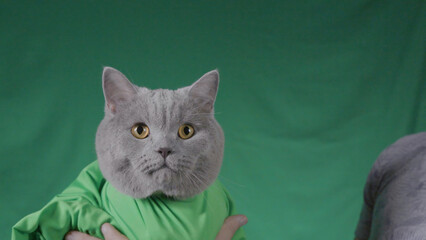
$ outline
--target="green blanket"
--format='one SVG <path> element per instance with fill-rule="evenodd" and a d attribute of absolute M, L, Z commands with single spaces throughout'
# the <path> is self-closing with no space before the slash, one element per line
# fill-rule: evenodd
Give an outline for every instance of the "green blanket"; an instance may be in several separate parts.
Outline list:
<path fill-rule="evenodd" d="M 85 168 L 74 182 L 60 194 L 55 197 L 44 207 L 40 210 L 27 216 L 18 222 L 12 229 L 12 240 L 37 239 L 62 239 L 69 230 L 74 229 L 101 238 L 100 226 L 108 221 L 130 239 L 144 240 L 149 239 L 214 239 L 226 217 L 236 214 L 232 199 L 218 180 L 202 193 L 192 198 L 181 201 L 173 200 L 163 196 L 156 196 L 145 199 L 135 199 L 119 192 L 104 179 L 99 169 L 97 160 Z M 245 239 L 244 233 L 240 228 L 232 239 Z"/>

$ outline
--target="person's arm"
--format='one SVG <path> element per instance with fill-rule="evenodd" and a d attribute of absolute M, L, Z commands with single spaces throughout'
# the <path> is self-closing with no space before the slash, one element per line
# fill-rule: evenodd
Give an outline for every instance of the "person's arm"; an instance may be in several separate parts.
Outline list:
<path fill-rule="evenodd" d="M 215 240 L 231 240 L 238 229 L 247 223 L 247 217 L 243 215 L 235 215 L 229 217 L 225 220 L 223 225 L 216 237 Z M 106 223 L 102 225 L 101 230 L 105 239 L 106 240 L 128 240 L 128 238 L 123 235 L 110 224 Z M 76 231 L 71 231 L 65 236 L 65 240 L 101 240 L 101 239 L 91 236 L 87 234 Z"/>
<path fill-rule="evenodd" d="M 233 216 L 237 216 L 238 213 L 235 206 L 234 202 L 229 193 L 223 185 L 219 182 L 218 183 L 222 188 L 226 198 L 227 202 L 228 213 L 228 217 L 225 221 L 224 227 L 226 225 L 226 221 L 227 221 L 232 218 L 233 220 Z M 239 227 L 240 228 L 237 228 L 232 236 L 232 240 L 245 240 L 246 238 L 245 234 L 243 229 Z M 238 215 L 243 217 L 241 219 L 243 224 L 241 226 L 245 225 L 247 220 L 247 217 L 243 215 Z M 221 231 L 223 228 L 222 226 L 222 228 Z"/>

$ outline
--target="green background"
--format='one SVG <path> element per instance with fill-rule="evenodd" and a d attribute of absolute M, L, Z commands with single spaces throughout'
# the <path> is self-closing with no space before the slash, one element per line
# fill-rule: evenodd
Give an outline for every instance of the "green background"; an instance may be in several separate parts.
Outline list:
<path fill-rule="evenodd" d="M 112 66 L 122 71 L 134 83 L 151 88 L 176 88 L 189 85 L 207 71 L 218 68 L 222 77 L 216 105 L 216 116 L 225 131 L 226 145 L 224 164 L 219 178 L 231 193 L 240 212 L 248 215 L 249 223 L 245 228 L 248 239 L 352 239 L 361 206 L 363 185 L 370 167 L 381 150 L 402 136 L 426 130 L 426 1 L 343 1 L 159 1 L 132 3 L 121 1 L 0 1 L 0 8 L 0 215 L 0 239 L 9 239 L 11 226 L 24 216 L 39 209 L 73 180 L 81 169 L 96 158 L 94 143 L 96 128 L 103 116 L 104 102 L 101 85 L 102 66 Z"/>

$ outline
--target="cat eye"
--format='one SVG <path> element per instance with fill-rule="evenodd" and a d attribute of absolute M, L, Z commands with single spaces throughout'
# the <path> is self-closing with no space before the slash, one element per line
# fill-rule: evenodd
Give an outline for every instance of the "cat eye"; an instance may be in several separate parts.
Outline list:
<path fill-rule="evenodd" d="M 194 134 L 195 132 L 194 128 L 190 125 L 188 124 L 184 124 L 180 126 L 178 132 L 178 136 L 183 139 L 187 139 L 191 138 Z"/>
<path fill-rule="evenodd" d="M 139 139 L 143 139 L 149 136 L 149 130 L 148 126 L 143 123 L 137 123 L 132 127 L 131 132 L 133 136 Z"/>

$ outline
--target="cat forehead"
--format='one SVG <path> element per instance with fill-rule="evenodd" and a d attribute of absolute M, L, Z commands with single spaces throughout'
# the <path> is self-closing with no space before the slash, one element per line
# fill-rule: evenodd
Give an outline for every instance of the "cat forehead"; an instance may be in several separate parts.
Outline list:
<path fill-rule="evenodd" d="M 163 106 L 163 107 L 172 105 L 181 104 L 186 101 L 188 95 L 186 89 L 171 90 L 167 89 L 157 89 L 151 90 L 143 87 L 139 87 L 137 93 L 137 98 L 140 103 L 145 102 L 146 107 Z"/>
<path fill-rule="evenodd" d="M 172 90 L 164 89 L 158 89 L 152 90 L 140 87 L 138 88 L 136 98 L 131 102 L 126 104 L 120 118 L 126 122 L 126 120 L 131 121 L 140 121 L 157 125 L 162 127 L 166 127 L 173 122 L 178 121 L 193 120 L 198 122 L 200 120 L 192 119 L 193 114 L 196 109 L 188 100 L 188 95 L 185 89 Z"/>
<path fill-rule="evenodd" d="M 162 89 L 153 89 L 153 90 L 142 87 L 138 87 L 137 95 L 145 98 L 154 100 L 158 102 L 164 102 L 164 101 L 173 99 L 174 100 L 178 100 L 184 97 L 183 91 L 179 90 L 181 89 L 176 90 Z"/>

